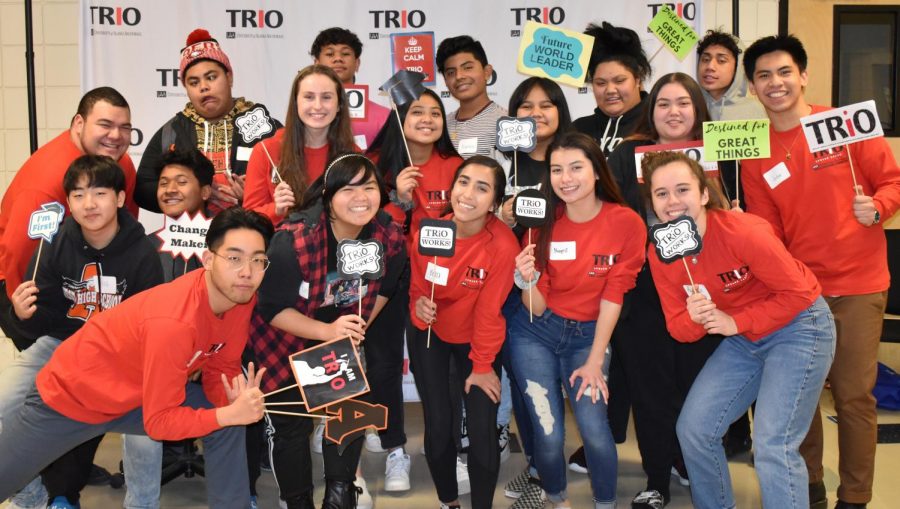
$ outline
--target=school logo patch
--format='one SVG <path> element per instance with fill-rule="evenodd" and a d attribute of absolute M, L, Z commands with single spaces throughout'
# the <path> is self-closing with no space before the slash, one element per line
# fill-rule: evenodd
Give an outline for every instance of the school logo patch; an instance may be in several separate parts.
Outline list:
<path fill-rule="evenodd" d="M 463 279 L 460 284 L 465 287 L 472 289 L 479 290 L 484 286 L 488 271 L 484 270 L 486 269 L 468 266 Z"/>
<path fill-rule="evenodd" d="M 620 257 L 620 253 L 614 254 L 593 254 L 593 264 L 587 275 L 594 278 L 605 277 L 609 272 Z"/>
<path fill-rule="evenodd" d="M 723 292 L 727 293 L 741 289 L 748 284 L 754 277 L 748 265 L 747 265 L 717 274 L 717 275 L 723 285 Z"/>
<path fill-rule="evenodd" d="M 116 276 L 103 276 L 101 264 L 90 262 L 83 267 L 81 280 L 77 281 L 63 276 L 63 295 L 72 302 L 66 317 L 86 321 L 94 314 L 116 306 L 122 301 L 127 285 L 125 281 L 117 281 Z"/>

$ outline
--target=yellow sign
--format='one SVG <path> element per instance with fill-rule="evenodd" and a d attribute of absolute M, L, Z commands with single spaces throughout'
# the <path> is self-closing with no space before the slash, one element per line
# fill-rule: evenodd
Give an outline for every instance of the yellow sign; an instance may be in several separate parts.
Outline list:
<path fill-rule="evenodd" d="M 766 158 L 770 158 L 769 120 L 759 119 L 755 120 L 703 122 L 703 139 L 704 153 L 703 157 L 705 161 L 715 161 Z"/>
<path fill-rule="evenodd" d="M 648 29 L 667 47 L 674 53 L 679 60 L 683 60 L 699 40 L 699 36 L 685 20 L 681 19 L 668 5 L 663 5 L 648 25 Z"/>
<path fill-rule="evenodd" d="M 518 72 L 529 75 L 548 78 L 558 82 L 576 87 L 584 86 L 589 61 L 593 46 L 593 37 L 581 33 L 528 21 L 522 33 L 517 66 Z"/>

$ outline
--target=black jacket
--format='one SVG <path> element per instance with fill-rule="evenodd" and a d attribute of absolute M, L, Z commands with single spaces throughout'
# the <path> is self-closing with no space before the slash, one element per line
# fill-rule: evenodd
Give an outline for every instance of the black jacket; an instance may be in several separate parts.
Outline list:
<path fill-rule="evenodd" d="M 596 107 L 592 115 L 579 118 L 573 122 L 573 127 L 578 131 L 589 135 L 595 139 L 603 151 L 608 157 L 623 139 L 633 133 L 641 117 L 645 112 L 648 94 L 641 91 L 641 100 L 636 106 L 622 115 L 614 118 L 607 115 Z"/>

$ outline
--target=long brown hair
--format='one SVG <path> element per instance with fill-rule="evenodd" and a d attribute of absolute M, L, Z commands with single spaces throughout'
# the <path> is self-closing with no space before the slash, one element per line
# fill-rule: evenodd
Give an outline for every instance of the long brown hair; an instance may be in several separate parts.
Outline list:
<path fill-rule="evenodd" d="M 659 135 L 653 120 L 653 114 L 661 89 L 668 84 L 679 84 L 687 91 L 692 101 L 694 112 L 694 123 L 690 135 L 692 140 L 699 140 L 703 138 L 702 126 L 703 122 L 711 120 L 708 111 L 700 86 L 693 78 L 684 73 L 674 72 L 662 76 L 654 85 L 651 90 L 642 116 L 632 135 L 625 140 L 643 140 L 658 141 Z"/>
<path fill-rule="evenodd" d="M 293 81 L 285 121 L 284 134 L 282 142 L 279 172 L 281 176 L 291 187 L 295 196 L 295 203 L 300 204 L 309 184 L 307 163 L 304 153 L 306 142 L 306 127 L 299 117 L 298 112 L 297 97 L 302 80 L 314 74 L 323 74 L 335 84 L 338 102 L 338 113 L 329 126 L 327 134 L 328 151 L 327 160 L 331 161 L 338 155 L 357 150 L 354 143 L 346 96 L 340 80 L 334 71 L 326 66 L 315 64 L 300 70 Z"/>

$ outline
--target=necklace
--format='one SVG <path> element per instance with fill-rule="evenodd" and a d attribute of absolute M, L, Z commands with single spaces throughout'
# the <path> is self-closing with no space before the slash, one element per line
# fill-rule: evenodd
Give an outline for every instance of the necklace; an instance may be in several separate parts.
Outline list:
<path fill-rule="evenodd" d="M 779 136 L 776 134 L 774 137 L 778 144 L 783 148 L 786 153 L 786 160 L 791 161 L 791 151 L 799 136 L 803 132 L 800 128 L 792 140 L 789 146 L 785 146 L 781 141 Z"/>

